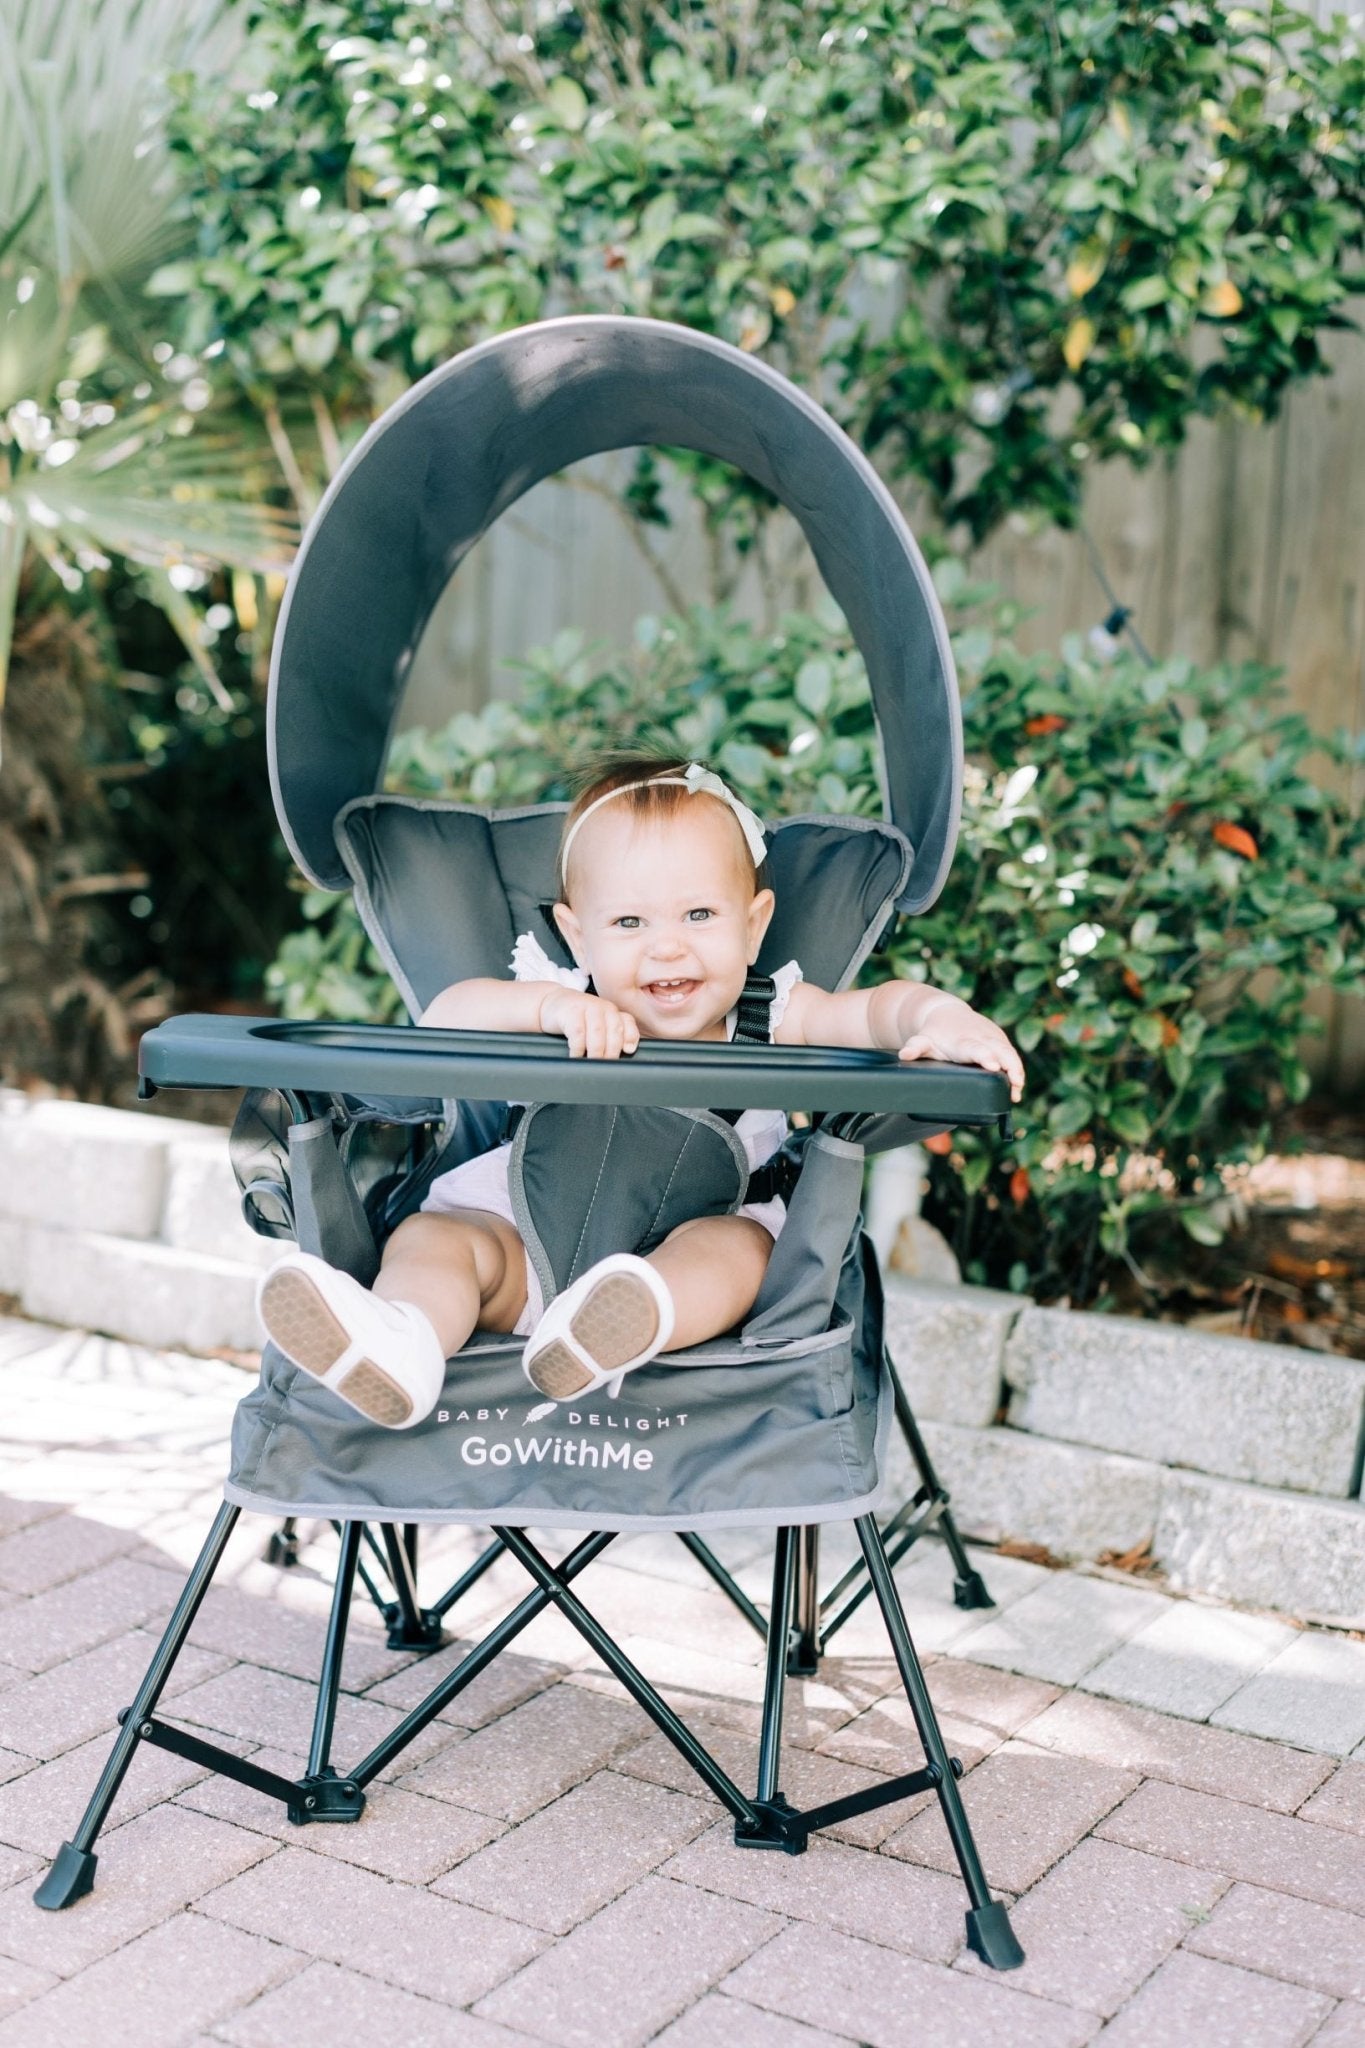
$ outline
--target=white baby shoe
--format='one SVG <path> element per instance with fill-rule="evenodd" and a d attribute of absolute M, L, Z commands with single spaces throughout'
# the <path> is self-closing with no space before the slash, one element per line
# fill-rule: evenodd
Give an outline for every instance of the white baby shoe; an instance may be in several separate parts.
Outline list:
<path fill-rule="evenodd" d="M 622 1373 L 644 1364 L 666 1348 L 675 1326 L 674 1302 L 663 1279 L 647 1261 L 632 1254 L 615 1254 L 602 1259 L 552 1301 L 526 1343 L 523 1368 L 537 1390 L 557 1401 L 579 1396 L 610 1384 L 615 1393 Z"/>
<path fill-rule="evenodd" d="M 413 1304 L 384 1300 L 314 1255 L 296 1251 L 288 1253 L 263 1276 L 257 1295 L 258 1310 L 270 1338 L 288 1358 L 374 1424 L 391 1429 L 413 1428 L 431 1412 L 443 1389 L 446 1362 L 439 1339 L 428 1317 Z"/>

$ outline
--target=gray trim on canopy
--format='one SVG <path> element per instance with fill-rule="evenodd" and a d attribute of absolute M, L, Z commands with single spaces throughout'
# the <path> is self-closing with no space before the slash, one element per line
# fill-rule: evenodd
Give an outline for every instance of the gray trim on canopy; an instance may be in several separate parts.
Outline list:
<path fill-rule="evenodd" d="M 272 658 L 268 731 L 272 789 L 280 825 L 299 866 L 319 885 L 340 890 L 350 883 L 333 841 L 334 820 L 345 803 L 381 787 L 391 733 L 412 659 L 432 610 L 464 557 L 502 513 L 538 482 L 595 453 L 635 446 L 684 446 L 733 464 L 772 492 L 795 516 L 865 658 L 882 742 L 888 812 L 916 853 L 899 908 L 923 911 L 939 894 L 953 855 L 960 803 L 962 740 L 957 688 L 945 621 L 923 559 L 891 495 L 867 459 L 814 401 L 774 369 L 720 340 L 671 323 L 612 315 L 566 317 L 512 330 L 466 351 L 413 387 L 369 430 L 332 482 L 302 542 L 282 608 Z"/>

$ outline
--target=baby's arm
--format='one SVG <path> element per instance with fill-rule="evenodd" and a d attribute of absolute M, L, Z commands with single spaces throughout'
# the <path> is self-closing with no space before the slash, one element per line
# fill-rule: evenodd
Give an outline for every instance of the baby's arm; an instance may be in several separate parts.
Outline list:
<path fill-rule="evenodd" d="M 902 1060 L 933 1059 L 976 1065 L 1006 1074 L 1016 1103 L 1023 1096 L 1024 1072 L 1018 1053 L 1002 1030 L 959 998 L 924 983 L 896 980 L 867 989 L 830 993 L 802 981 L 792 989 L 787 1011 L 775 1035 L 780 1043 L 897 1049 Z"/>
<path fill-rule="evenodd" d="M 572 1057 L 616 1058 L 636 1050 L 640 1038 L 636 1022 L 609 1002 L 553 982 L 518 982 L 484 978 L 455 983 L 436 996 L 419 1019 L 422 1026 L 474 1030 L 540 1033 L 565 1037 Z"/>

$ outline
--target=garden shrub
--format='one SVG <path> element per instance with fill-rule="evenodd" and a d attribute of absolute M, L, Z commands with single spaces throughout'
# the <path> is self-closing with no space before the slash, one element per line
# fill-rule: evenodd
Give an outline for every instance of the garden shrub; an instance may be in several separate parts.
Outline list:
<path fill-rule="evenodd" d="M 1365 989 L 1365 820 L 1307 772 L 1314 753 L 1340 765 L 1365 759 L 1360 743 L 1319 740 L 1300 716 L 1280 710 L 1272 673 L 1252 663 L 1208 668 L 1098 658 L 1077 640 L 1057 656 L 1027 655 L 978 622 L 956 635 L 968 759 L 961 840 L 945 893 L 925 916 L 902 921 L 866 973 L 934 979 L 994 1017 L 1022 1047 L 1030 1076 L 1014 1139 L 962 1131 L 933 1163 L 930 1211 L 950 1233 L 967 1278 L 1048 1298 L 1100 1299 L 1118 1261 L 1139 1269 L 1144 1246 L 1177 1221 L 1200 1242 L 1216 1242 L 1225 1222 L 1223 1169 L 1262 1155 L 1277 1114 L 1309 1088 L 1299 1053 L 1312 988 Z M 813 810 L 880 815 L 875 732 L 863 666 L 833 608 L 787 618 L 776 641 L 713 611 L 639 623 L 634 648 L 611 655 L 566 632 L 525 665 L 523 697 L 399 739 L 390 762 L 390 787 L 495 805 L 558 798 L 604 749 L 650 742 L 715 763 L 749 803 L 770 816 Z M 346 899 L 309 893 L 305 930 L 286 941 L 269 981 L 288 1014 L 394 1018 L 398 1002 Z M 979 598 L 950 559 L 937 571 L 946 596 L 960 605 Z"/>
<path fill-rule="evenodd" d="M 256 0 L 245 11 L 251 64 L 220 80 L 185 80 L 174 134 L 200 247 L 153 282 L 183 307 L 185 347 L 222 349 L 222 366 L 271 417 L 272 438 L 305 495 L 349 428 L 463 345 L 549 312 L 625 312 L 681 321 L 761 354 L 827 405 L 894 482 L 924 490 L 942 517 L 981 538 L 1012 512 L 1072 523 L 1084 469 L 1116 456 L 1141 462 L 1181 439 L 1192 416 L 1273 414 L 1286 388 L 1323 369 L 1322 332 L 1340 324 L 1365 236 L 1365 59 L 1351 30 L 1272 1 L 1255 11 L 1210 0 L 1073 0 L 1047 9 L 1027 0 L 773 0 L 735 11 L 682 0 L 437 7 L 378 0 Z M 752 541 L 770 501 L 705 457 L 686 457 L 688 482 L 734 541 Z M 648 459 L 634 510 L 659 512 Z"/>

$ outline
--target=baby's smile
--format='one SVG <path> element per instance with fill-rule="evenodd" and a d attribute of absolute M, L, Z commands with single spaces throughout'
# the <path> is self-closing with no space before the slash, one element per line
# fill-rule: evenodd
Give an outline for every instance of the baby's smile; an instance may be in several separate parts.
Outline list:
<path fill-rule="evenodd" d="M 697 977 L 647 980 L 643 985 L 643 992 L 653 1000 L 669 1007 L 679 1007 L 704 985 Z"/>

